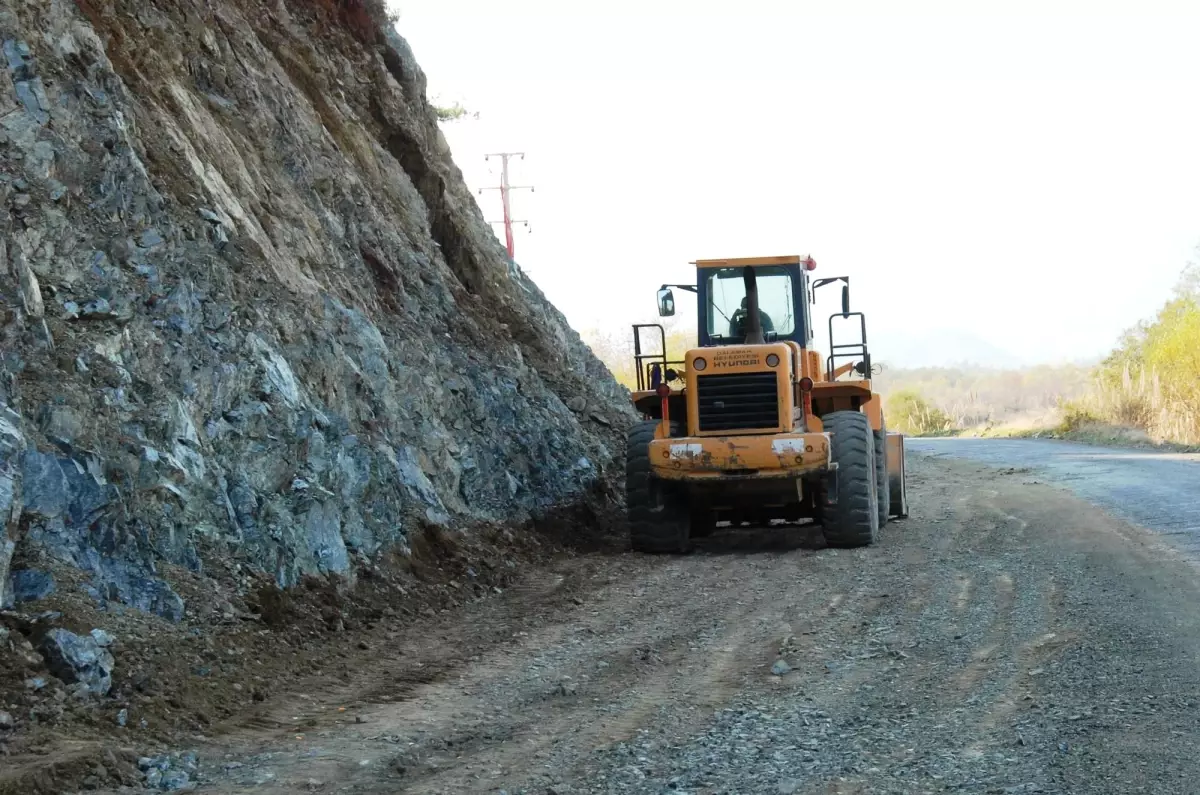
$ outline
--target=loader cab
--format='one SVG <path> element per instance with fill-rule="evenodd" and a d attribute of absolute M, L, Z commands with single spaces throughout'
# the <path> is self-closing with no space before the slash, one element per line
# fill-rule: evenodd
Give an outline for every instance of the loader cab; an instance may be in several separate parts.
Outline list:
<path fill-rule="evenodd" d="M 813 337 L 807 297 L 809 293 L 807 273 L 797 264 L 765 264 L 754 266 L 758 295 L 760 320 L 765 341 L 769 343 L 791 340 L 806 348 Z M 748 304 L 743 265 L 705 266 L 700 265 L 697 270 L 698 316 L 698 343 L 702 347 L 744 344 L 748 323 Z"/>
<path fill-rule="evenodd" d="M 699 260 L 693 263 L 697 268 L 696 285 L 664 285 L 658 292 L 659 315 L 665 317 L 675 315 L 675 299 L 672 286 L 697 294 L 697 339 L 700 347 L 709 347 L 746 344 L 748 305 L 746 267 L 753 268 L 757 288 L 761 326 L 766 343 L 793 341 L 804 347 L 809 347 L 813 337 L 811 314 L 809 271 L 816 266 L 811 258 L 790 256 L 717 260 Z"/>
<path fill-rule="evenodd" d="M 812 303 L 816 289 L 826 285 L 841 284 L 841 311 L 829 316 L 830 351 L 825 363 L 825 379 L 835 382 L 841 375 L 868 379 L 873 370 L 867 340 L 865 315 L 850 310 L 849 276 L 809 279 L 817 263 L 810 257 L 783 256 L 694 261 L 698 274 L 695 285 L 663 285 L 658 294 L 658 314 L 664 318 L 675 315 L 675 298 L 672 287 L 697 294 L 698 347 L 738 346 L 747 344 L 747 334 L 761 332 L 761 341 L 767 343 L 791 341 L 808 350 L 813 348 Z M 755 283 L 759 310 L 759 328 L 750 333 L 748 284 Z M 847 329 L 849 338 L 835 331 L 835 326 L 847 322 L 856 328 Z"/>

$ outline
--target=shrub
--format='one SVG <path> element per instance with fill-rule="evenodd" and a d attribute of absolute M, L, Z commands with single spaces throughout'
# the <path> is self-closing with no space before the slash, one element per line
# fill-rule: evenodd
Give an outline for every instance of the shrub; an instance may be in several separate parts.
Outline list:
<path fill-rule="evenodd" d="M 948 432 L 953 429 L 954 423 L 949 415 L 944 411 L 931 404 L 914 390 L 900 390 L 890 395 L 885 404 L 885 416 L 890 428 L 913 436 L 932 435 Z"/>
<path fill-rule="evenodd" d="M 1087 406 L 1081 401 L 1068 401 L 1061 404 L 1062 419 L 1058 430 L 1063 433 L 1072 433 L 1093 425 L 1100 424 L 1102 420 L 1091 407 Z"/>
<path fill-rule="evenodd" d="M 1200 443 L 1200 270 L 1193 266 L 1184 272 L 1174 297 L 1163 306 L 1153 320 L 1143 322 L 1125 334 L 1117 347 L 1104 361 L 1097 371 L 1097 385 L 1091 400 L 1095 415 L 1109 424 L 1145 430 L 1153 440 L 1191 444 Z"/>

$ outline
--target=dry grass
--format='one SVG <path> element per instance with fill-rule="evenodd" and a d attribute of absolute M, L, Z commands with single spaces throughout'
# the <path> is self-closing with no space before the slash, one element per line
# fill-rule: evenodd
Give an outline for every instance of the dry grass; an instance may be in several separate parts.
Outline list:
<path fill-rule="evenodd" d="M 1143 433 L 1152 442 L 1200 446 L 1200 410 L 1194 398 L 1178 389 L 1167 389 L 1156 373 L 1134 374 L 1126 367 L 1118 381 L 1098 384 L 1088 396 L 1065 406 L 1061 429 L 1065 433 L 1079 432 L 1088 428 L 1105 427 Z"/>
<path fill-rule="evenodd" d="M 1036 415 L 1016 418 L 1002 424 L 986 424 L 963 428 L 958 435 L 986 438 L 1056 438 L 1087 443 L 1133 447 L 1151 447 L 1175 450 L 1193 450 L 1200 446 L 1200 413 L 1194 404 L 1183 398 L 1170 396 L 1161 379 L 1154 375 L 1134 375 L 1126 368 L 1118 379 L 1100 379 L 1086 396 L 1070 401 L 1063 401 L 1055 410 Z"/>
<path fill-rule="evenodd" d="M 927 401 L 913 390 L 901 390 L 890 395 L 885 402 L 885 415 L 891 429 L 900 431 L 911 436 L 937 436 L 957 431 L 956 425 L 952 417 L 946 412 Z"/>

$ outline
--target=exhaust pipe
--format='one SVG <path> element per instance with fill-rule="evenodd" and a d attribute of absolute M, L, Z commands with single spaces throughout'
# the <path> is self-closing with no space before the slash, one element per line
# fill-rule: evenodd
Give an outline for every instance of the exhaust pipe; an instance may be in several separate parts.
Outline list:
<path fill-rule="evenodd" d="M 753 267 L 746 266 L 743 274 L 747 303 L 747 318 L 745 324 L 746 333 L 743 344 L 765 344 L 760 314 L 755 271 Z"/>

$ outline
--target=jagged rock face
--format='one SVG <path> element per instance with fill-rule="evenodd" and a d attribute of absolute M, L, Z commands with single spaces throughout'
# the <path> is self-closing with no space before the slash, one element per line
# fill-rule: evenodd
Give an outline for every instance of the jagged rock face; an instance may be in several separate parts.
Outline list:
<path fill-rule="evenodd" d="M 201 571 L 214 560 L 270 573 L 285 587 L 305 573 L 349 571 L 355 561 L 398 546 L 422 523 L 459 526 L 474 520 L 511 521 L 570 502 L 611 469 L 631 413 L 627 396 L 532 283 L 509 263 L 444 148 L 425 96 L 424 77 L 399 35 L 355 36 L 323 0 L 226 2 L 201 0 L 0 0 L 0 196 L 11 216 L 0 268 L 0 589 L 6 590 L 13 551 L 90 571 L 92 596 L 179 618 L 186 607 L 156 570 L 163 561 Z"/>

